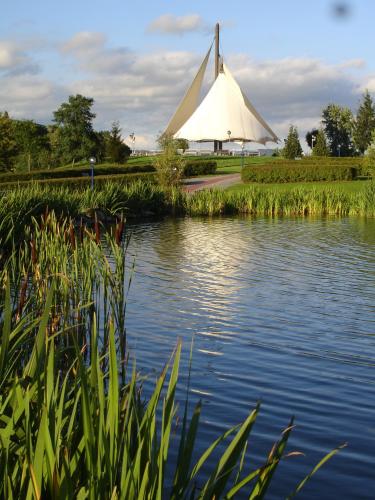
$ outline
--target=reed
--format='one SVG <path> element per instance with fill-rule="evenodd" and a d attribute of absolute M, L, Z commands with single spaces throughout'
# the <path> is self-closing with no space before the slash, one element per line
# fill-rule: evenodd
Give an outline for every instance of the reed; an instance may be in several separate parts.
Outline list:
<path fill-rule="evenodd" d="M 236 192 L 213 190 L 198 191 L 186 200 L 186 212 L 190 215 L 211 215 L 240 214 L 263 215 L 336 215 L 344 216 L 349 215 L 375 216 L 375 182 L 370 182 L 363 190 L 351 193 L 344 192 L 338 188 L 321 189 L 297 188 L 287 191 L 251 187 L 246 190 Z"/>
<path fill-rule="evenodd" d="M 125 316 L 126 299 L 130 277 L 125 266 L 127 239 L 123 220 L 119 220 L 111 235 L 102 235 L 98 224 L 92 232 L 82 225 L 76 226 L 69 220 L 59 221 L 53 213 L 46 213 L 26 228 L 24 243 L 10 254 L 1 272 L 0 309 L 0 498 L 54 498 L 127 499 L 235 498 L 242 489 L 252 499 L 264 497 L 280 461 L 287 456 L 286 446 L 293 427 L 293 420 L 257 469 L 251 471 L 245 460 L 248 440 L 259 411 L 259 406 L 250 412 L 245 421 L 219 436 L 199 458 L 195 451 L 202 403 L 197 403 L 190 417 L 187 395 L 181 423 L 174 431 L 178 409 L 176 394 L 181 350 L 180 343 L 158 378 L 151 396 L 144 401 L 136 368 L 129 368 L 126 349 Z M 336 449 L 325 456 L 291 494 L 295 495 L 318 469 L 340 449 Z M 171 464 L 171 441 L 179 443 L 177 459 Z M 213 472 L 206 474 L 204 468 L 209 461 Z M 213 457 L 220 449 L 219 458 Z"/>
<path fill-rule="evenodd" d="M 156 185 L 139 181 L 129 185 L 111 182 L 107 183 L 95 190 L 79 190 L 35 185 L 3 192 L 0 198 L 0 248 L 7 249 L 12 241 L 22 241 L 24 230 L 31 222 L 33 217 L 40 217 L 46 209 L 54 211 L 57 217 L 62 218 L 69 217 L 77 220 L 98 210 L 111 215 L 122 214 L 129 218 L 137 218 L 168 215 L 176 215 L 207 216 L 240 214 L 263 215 L 350 215 L 375 216 L 375 182 L 369 182 L 362 190 L 355 192 L 344 192 L 340 187 L 323 189 L 309 188 L 297 188 L 289 190 L 266 189 L 254 186 L 242 191 L 233 192 L 212 189 L 196 192 L 191 195 L 180 191 L 176 188 L 164 189 Z"/>

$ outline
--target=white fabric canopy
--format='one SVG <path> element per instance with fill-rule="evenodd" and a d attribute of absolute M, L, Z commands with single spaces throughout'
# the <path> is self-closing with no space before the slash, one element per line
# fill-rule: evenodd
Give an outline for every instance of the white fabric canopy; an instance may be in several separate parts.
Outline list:
<path fill-rule="evenodd" d="M 225 65 L 223 70 L 218 76 L 207 95 L 202 102 L 174 135 L 174 138 L 182 138 L 190 141 L 203 142 L 216 140 L 221 141 L 232 141 L 257 142 L 263 144 L 269 141 L 277 142 L 278 138 L 245 96 Z"/>
<path fill-rule="evenodd" d="M 182 100 L 175 113 L 171 119 L 164 133 L 167 135 L 174 135 L 191 116 L 199 104 L 200 94 L 201 88 L 212 46 L 211 46 L 199 69 L 197 74 L 188 90 Z"/>

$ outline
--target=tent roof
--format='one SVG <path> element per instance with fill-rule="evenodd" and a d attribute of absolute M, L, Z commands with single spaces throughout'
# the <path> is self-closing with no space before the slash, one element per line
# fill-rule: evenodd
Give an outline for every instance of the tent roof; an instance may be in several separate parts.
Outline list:
<path fill-rule="evenodd" d="M 222 141 L 235 141 L 256 142 L 264 144 L 269 141 L 277 142 L 278 138 L 245 96 L 225 65 L 202 102 L 174 135 L 175 138 L 182 138 L 192 141 L 202 142 L 215 140 Z"/>

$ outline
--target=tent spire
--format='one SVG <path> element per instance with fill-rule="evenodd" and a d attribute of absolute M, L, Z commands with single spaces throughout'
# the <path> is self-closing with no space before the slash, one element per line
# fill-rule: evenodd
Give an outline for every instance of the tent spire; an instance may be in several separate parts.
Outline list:
<path fill-rule="evenodd" d="M 220 27 L 218 22 L 215 27 L 215 81 L 218 76 L 219 76 L 220 70 L 220 55 L 219 51 L 220 35 Z M 214 143 L 214 152 L 217 152 L 222 150 L 222 142 L 220 141 L 215 140 Z"/>

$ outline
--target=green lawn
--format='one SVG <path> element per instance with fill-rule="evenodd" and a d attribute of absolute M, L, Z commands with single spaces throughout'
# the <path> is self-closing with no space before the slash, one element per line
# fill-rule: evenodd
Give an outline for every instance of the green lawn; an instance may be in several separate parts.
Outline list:
<path fill-rule="evenodd" d="M 226 191 L 235 192 L 240 192 L 245 191 L 253 187 L 257 187 L 266 191 L 272 189 L 281 192 L 289 191 L 296 188 L 316 189 L 321 190 L 330 188 L 335 190 L 339 188 L 342 192 L 352 193 L 361 191 L 371 181 L 365 180 L 357 180 L 355 181 L 335 181 L 309 182 L 287 183 L 272 184 L 258 183 L 251 183 L 247 184 L 239 183 L 227 188 Z"/>
<path fill-rule="evenodd" d="M 242 159 L 239 155 L 235 157 L 229 156 L 218 157 L 213 155 L 211 156 L 183 156 L 188 161 L 194 160 L 198 161 L 215 160 L 217 163 L 217 173 L 219 174 L 240 173 Z M 260 164 L 258 165 L 280 160 L 277 157 L 244 157 L 244 166 L 252 164 Z M 155 156 L 141 156 L 139 157 L 132 157 L 127 160 L 127 165 L 140 165 L 153 163 Z"/>
<path fill-rule="evenodd" d="M 242 157 L 213 157 L 217 162 L 217 173 L 221 174 L 232 173 L 241 173 Z M 274 161 L 278 161 L 280 159 L 276 157 L 245 157 L 243 160 L 244 166 L 251 165 L 260 165 Z"/>

